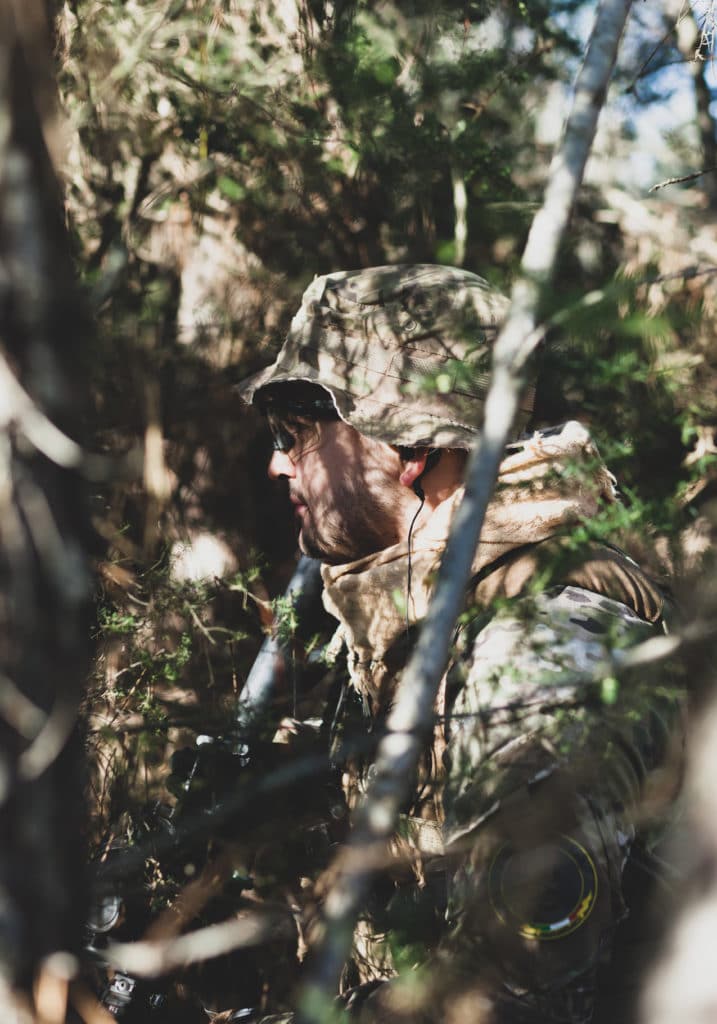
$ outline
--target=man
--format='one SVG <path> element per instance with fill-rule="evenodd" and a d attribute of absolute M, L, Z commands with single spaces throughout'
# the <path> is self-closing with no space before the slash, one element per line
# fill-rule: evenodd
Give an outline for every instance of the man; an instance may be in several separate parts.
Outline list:
<path fill-rule="evenodd" d="M 646 781 L 668 755 L 673 701 L 649 694 L 639 679 L 614 680 L 609 656 L 662 629 L 664 598 L 633 561 L 609 545 L 577 543 L 576 527 L 616 501 L 614 483 L 583 426 L 573 422 L 510 444 L 476 552 L 464 619 L 436 706 L 436 728 L 397 838 L 418 879 L 408 903 L 429 902 L 429 924 L 420 939 L 433 963 L 450 964 L 452 991 L 478 980 L 491 1005 L 481 1020 L 588 1022 L 592 1017 L 596 973 L 625 909 L 620 885 Z M 460 500 L 467 452 L 480 434 L 492 343 L 508 301 L 473 274 L 454 268 L 422 265 L 377 268 L 318 277 L 308 289 L 275 363 L 243 385 L 243 397 L 265 413 L 275 442 L 268 473 L 287 482 L 303 552 L 323 561 L 324 605 L 338 620 L 351 686 L 360 697 L 370 730 L 379 731 L 427 604 L 454 510 Z M 357 930 L 355 962 L 349 975 L 363 993 L 395 971 L 384 935 L 409 935 L 400 889 L 379 895 Z M 345 781 L 350 804 L 366 789 L 368 758 L 344 753 Z M 393 1014 L 390 986 L 382 986 L 365 1004 L 370 1020 Z M 528 392 L 515 433 L 525 428 L 533 402 Z"/>

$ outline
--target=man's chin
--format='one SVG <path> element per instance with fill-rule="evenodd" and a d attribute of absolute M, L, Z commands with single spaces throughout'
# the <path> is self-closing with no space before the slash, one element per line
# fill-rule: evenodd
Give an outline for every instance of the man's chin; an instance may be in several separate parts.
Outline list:
<path fill-rule="evenodd" d="M 307 538 L 303 529 L 301 529 L 298 536 L 298 542 L 299 548 L 302 554 L 321 561 L 328 561 L 325 552 L 311 538 Z"/>
<path fill-rule="evenodd" d="M 302 554 L 320 561 L 327 564 L 333 565 L 344 564 L 352 559 L 326 549 L 321 543 L 309 533 L 308 537 L 303 527 L 299 533 L 298 540 L 299 548 Z"/>

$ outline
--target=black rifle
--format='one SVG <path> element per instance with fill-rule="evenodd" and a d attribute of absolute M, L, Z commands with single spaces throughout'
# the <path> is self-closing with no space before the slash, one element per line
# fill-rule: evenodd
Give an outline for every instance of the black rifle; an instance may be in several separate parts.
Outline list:
<path fill-rule="evenodd" d="M 236 721 L 238 735 L 250 735 L 265 717 L 273 696 L 278 686 L 286 686 L 290 678 L 297 670 L 293 651 L 290 644 L 283 643 L 277 631 L 265 639 L 246 680 L 238 701 Z M 292 640 L 294 644 L 306 643 L 315 632 L 320 620 L 322 582 L 320 572 L 320 562 L 302 554 L 283 597 L 291 602 L 298 626 Z"/>

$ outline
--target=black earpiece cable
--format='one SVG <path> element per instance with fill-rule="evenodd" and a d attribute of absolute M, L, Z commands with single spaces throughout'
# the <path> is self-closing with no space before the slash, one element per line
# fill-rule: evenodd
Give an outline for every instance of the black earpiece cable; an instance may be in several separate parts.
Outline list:
<path fill-rule="evenodd" d="M 419 499 L 419 505 L 413 517 L 409 528 L 408 537 L 408 560 L 405 611 L 406 635 L 406 641 L 407 649 L 410 645 L 410 630 L 409 605 L 411 597 L 412 577 L 412 535 L 417 520 L 423 508 L 425 501 L 425 494 L 418 478 L 413 485 L 413 489 Z"/>

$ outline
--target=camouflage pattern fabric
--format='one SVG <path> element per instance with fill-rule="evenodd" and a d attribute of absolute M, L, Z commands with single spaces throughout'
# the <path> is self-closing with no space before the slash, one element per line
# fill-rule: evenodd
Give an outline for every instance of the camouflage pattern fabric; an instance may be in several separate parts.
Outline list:
<path fill-rule="evenodd" d="M 424 961 L 439 964 L 443 987 L 459 989 L 466 978 L 493 1004 L 491 1024 L 520 1020 L 528 1024 L 586 1024 L 592 1018 L 597 970 L 609 953 L 616 927 L 626 914 L 621 877 L 634 840 L 646 791 L 662 769 L 676 731 L 681 702 L 667 684 L 625 675 L 618 681 L 605 676 L 611 653 L 647 639 L 661 629 L 642 620 L 627 605 L 576 586 L 560 586 L 532 597 L 522 596 L 493 615 L 482 616 L 462 631 L 457 656 L 448 678 L 442 845 L 435 843 L 436 822 L 405 818 L 401 830 L 421 853 L 424 876 L 419 886 L 401 885 L 384 907 L 374 905 L 357 928 L 353 967 L 361 982 L 356 992 L 371 992 L 361 1008 L 362 1021 L 392 1019 L 392 984 L 372 991 L 378 979 L 394 976 L 391 948 L 394 939 L 425 944 Z"/>
<path fill-rule="evenodd" d="M 316 278 L 308 288 L 274 364 L 240 384 L 240 394 L 247 403 L 260 402 L 263 390 L 270 386 L 299 381 L 318 384 L 331 394 L 339 416 L 362 433 L 395 445 L 471 448 L 480 431 L 489 378 L 490 350 L 508 308 L 508 299 L 478 276 L 459 268 L 428 264 L 385 266 L 335 273 Z M 533 408 L 534 390 L 527 389 L 516 424 L 516 435 L 523 429 Z"/>
<path fill-rule="evenodd" d="M 457 663 L 448 682 L 454 695 L 447 724 L 448 775 L 444 791 L 444 839 L 449 881 L 448 946 L 468 971 L 488 961 L 497 965 L 503 988 L 530 1019 L 578 1023 L 591 1019 L 594 975 L 618 922 L 626 915 L 620 878 L 633 841 L 646 785 L 665 760 L 679 710 L 679 700 L 652 678 L 612 678 L 606 667 L 611 653 L 648 639 L 656 630 L 621 603 L 568 585 L 517 600 L 464 638 L 464 658 Z"/>

